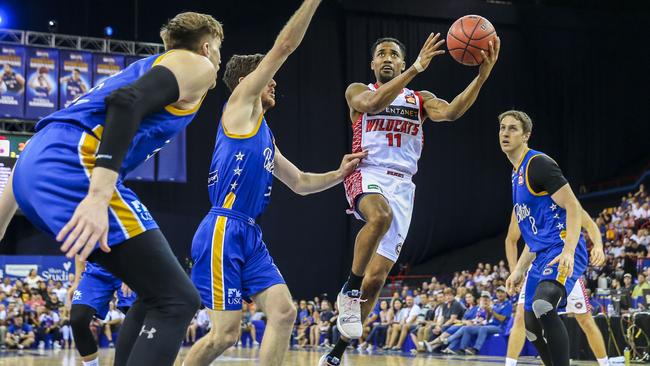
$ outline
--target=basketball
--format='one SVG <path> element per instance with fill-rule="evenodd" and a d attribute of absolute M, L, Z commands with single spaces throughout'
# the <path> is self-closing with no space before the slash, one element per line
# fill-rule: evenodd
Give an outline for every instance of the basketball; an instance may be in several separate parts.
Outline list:
<path fill-rule="evenodd" d="M 487 53 L 489 49 L 489 41 L 495 40 L 497 35 L 494 27 L 487 19 L 478 15 L 467 15 L 460 18 L 453 23 L 448 32 L 446 42 L 450 55 L 458 62 L 464 65 L 471 66 L 480 65 L 483 61 L 480 51 L 483 50 Z"/>

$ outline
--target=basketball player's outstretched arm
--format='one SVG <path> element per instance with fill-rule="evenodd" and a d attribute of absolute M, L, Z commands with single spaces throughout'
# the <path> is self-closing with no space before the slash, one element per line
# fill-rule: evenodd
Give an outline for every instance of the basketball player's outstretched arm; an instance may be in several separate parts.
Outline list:
<path fill-rule="evenodd" d="M 583 208 L 581 217 L 582 217 L 581 225 L 587 232 L 593 244 L 592 249 L 590 253 L 590 263 L 595 266 L 602 266 L 605 262 L 605 256 L 603 246 L 601 233 L 597 225 L 586 211 Z"/>
<path fill-rule="evenodd" d="M 330 188 L 343 181 L 343 179 L 354 171 L 362 159 L 367 156 L 367 151 L 344 155 L 340 167 L 336 170 L 321 174 L 303 172 L 281 154 L 277 147 L 274 160 L 274 175 L 294 192 L 300 195 L 306 195 L 322 191 Z"/>
<path fill-rule="evenodd" d="M 6 230 L 18 207 L 13 192 L 13 170 L 9 177 L 8 181 L 2 194 L 0 198 L 0 241 L 5 236 Z"/>
<path fill-rule="evenodd" d="M 256 68 L 239 82 L 229 99 L 223 114 L 223 122 L 230 132 L 240 133 L 242 128 L 250 127 L 252 123 L 257 121 L 262 111 L 260 98 L 264 90 L 277 72 L 287 59 L 299 46 L 304 36 L 313 16 L 321 1 L 317 0 L 305 0 L 300 7 L 293 15 L 278 35 L 273 46 L 264 57 Z"/>
<path fill-rule="evenodd" d="M 115 90 L 106 99 L 107 115 L 95 166 L 92 172 L 89 190 L 86 196 L 77 207 L 72 217 L 57 235 L 56 240 L 63 243 L 61 249 L 69 259 L 79 253 L 84 261 L 99 242 L 101 249 L 106 252 L 110 251 L 107 240 L 108 228 L 108 207 L 113 194 L 122 162 L 142 119 L 149 114 L 156 112 L 171 104 L 179 107 L 196 105 L 207 91 L 215 85 L 217 69 L 207 57 L 188 51 L 178 50 L 169 54 L 159 63 L 132 84 Z"/>
<path fill-rule="evenodd" d="M 431 33 L 425 42 L 414 64 L 399 75 L 388 82 L 382 85 L 375 91 L 370 91 L 367 86 L 361 83 L 354 83 L 348 86 L 345 94 L 349 107 L 353 110 L 359 113 L 377 113 L 385 109 L 401 92 L 404 87 L 417 75 L 428 67 L 433 57 L 445 53 L 445 50 L 439 50 L 445 40 L 438 41 L 440 34 L 435 34 Z"/>
<path fill-rule="evenodd" d="M 521 236 L 521 234 L 516 218 L 513 208 L 513 210 L 507 234 L 505 241 L 505 250 L 509 268 L 510 272 L 514 272 L 517 262 L 517 250 L 518 252 L 517 243 Z"/>
<path fill-rule="evenodd" d="M 465 89 L 465 90 L 455 97 L 450 103 L 442 99 L 435 97 L 432 93 L 425 91 L 420 92 L 424 102 L 424 107 L 427 117 L 435 122 L 449 121 L 453 121 L 461 117 L 473 104 L 477 98 L 481 88 L 489 76 L 493 67 L 497 60 L 500 48 L 500 39 L 497 37 L 495 42 L 490 42 L 490 48 L 487 54 L 481 50 L 483 61 L 479 68 L 479 73 Z"/>

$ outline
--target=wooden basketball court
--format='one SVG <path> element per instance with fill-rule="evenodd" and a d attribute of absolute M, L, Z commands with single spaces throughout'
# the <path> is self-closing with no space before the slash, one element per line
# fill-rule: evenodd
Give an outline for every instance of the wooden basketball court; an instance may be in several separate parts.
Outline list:
<path fill-rule="evenodd" d="M 409 355 L 376 353 L 374 354 L 351 352 L 344 357 L 343 366 L 458 366 L 491 365 L 504 365 L 504 358 L 500 357 L 476 356 L 425 356 L 419 355 L 414 357 Z M 75 350 L 46 351 L 28 350 L 20 352 L 11 350 L 0 352 L 0 366 L 77 366 L 82 364 Z M 257 350 L 232 348 L 211 365 L 225 365 L 239 366 L 260 365 L 257 356 Z M 292 350 L 288 352 L 284 365 L 316 366 L 323 352 L 315 351 Z M 100 365 L 105 366 L 112 365 L 114 350 L 101 349 L 100 354 Z M 519 365 L 541 365 L 541 361 L 526 357 L 520 360 Z M 183 348 L 175 365 L 180 366 L 183 358 L 190 348 Z M 598 365 L 594 362 L 582 362 L 571 363 L 577 365 Z"/>

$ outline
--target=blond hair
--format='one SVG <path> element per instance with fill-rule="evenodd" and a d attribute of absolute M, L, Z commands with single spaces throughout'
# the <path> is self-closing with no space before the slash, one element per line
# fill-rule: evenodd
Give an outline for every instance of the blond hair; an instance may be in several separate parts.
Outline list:
<path fill-rule="evenodd" d="M 524 134 L 532 132 L 533 124 L 532 120 L 525 112 L 516 110 L 509 110 L 502 113 L 497 117 L 500 124 L 505 117 L 510 116 L 517 120 L 521 123 L 522 129 Z"/>
<path fill-rule="evenodd" d="M 221 23 L 214 19 L 211 15 L 193 12 L 185 12 L 177 15 L 161 28 L 160 35 L 163 41 L 166 50 L 175 49 L 184 49 L 197 52 L 206 35 L 210 36 L 222 41 L 224 37 L 223 30 Z"/>

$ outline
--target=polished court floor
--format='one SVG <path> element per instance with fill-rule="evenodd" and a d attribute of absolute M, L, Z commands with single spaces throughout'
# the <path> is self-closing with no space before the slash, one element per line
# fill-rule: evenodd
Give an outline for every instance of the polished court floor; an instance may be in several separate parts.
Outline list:
<path fill-rule="evenodd" d="M 345 356 L 343 366 L 441 366 L 504 365 L 504 359 L 500 357 L 462 356 L 420 356 L 414 357 L 396 354 L 373 354 L 353 352 Z M 73 366 L 82 365 L 76 351 L 67 350 L 53 351 L 11 351 L 0 351 L 0 366 Z M 259 365 L 256 350 L 234 348 L 229 350 L 211 365 L 221 366 L 240 366 Z M 315 351 L 292 350 L 288 352 L 284 365 L 316 366 L 322 353 Z M 114 350 L 105 350 L 100 351 L 100 366 L 112 365 Z M 538 360 L 526 357 L 520 360 L 519 365 L 542 365 Z M 189 349 L 183 348 L 175 365 L 180 366 L 185 354 Z M 574 362 L 575 365 L 597 365 L 597 362 Z"/>

